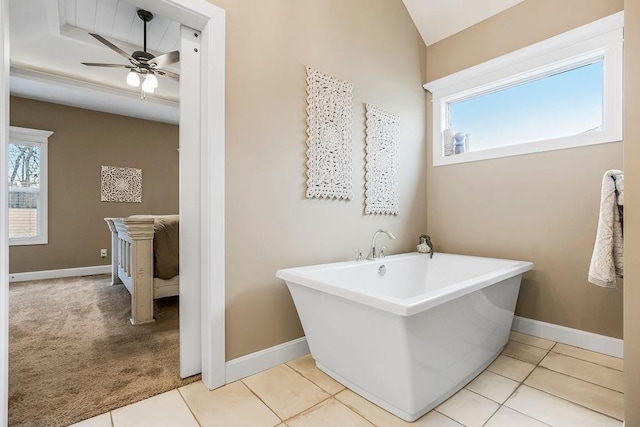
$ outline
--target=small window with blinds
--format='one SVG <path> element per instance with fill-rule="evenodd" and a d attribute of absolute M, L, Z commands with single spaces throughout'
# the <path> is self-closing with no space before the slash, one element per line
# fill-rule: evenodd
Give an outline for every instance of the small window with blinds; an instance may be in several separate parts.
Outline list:
<path fill-rule="evenodd" d="M 47 167 L 48 139 L 52 132 L 25 128 L 11 127 L 8 149 L 8 203 L 9 241 L 10 245 L 25 245 L 48 244 L 47 209 Z"/>

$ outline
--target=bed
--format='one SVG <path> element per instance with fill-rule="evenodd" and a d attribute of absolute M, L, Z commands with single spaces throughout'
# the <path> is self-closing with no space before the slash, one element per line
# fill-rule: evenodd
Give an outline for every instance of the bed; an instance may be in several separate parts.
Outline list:
<path fill-rule="evenodd" d="M 138 325 L 153 322 L 153 299 L 179 295 L 179 215 L 136 215 L 125 218 L 105 218 L 112 235 L 112 285 L 123 283 L 131 295 L 131 324 Z"/>

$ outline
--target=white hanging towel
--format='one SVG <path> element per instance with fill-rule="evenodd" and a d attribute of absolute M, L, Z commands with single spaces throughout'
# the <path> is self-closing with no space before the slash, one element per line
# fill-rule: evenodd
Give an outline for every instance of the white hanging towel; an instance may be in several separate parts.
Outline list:
<path fill-rule="evenodd" d="M 602 287 L 616 288 L 616 277 L 623 278 L 623 216 L 622 211 L 624 196 L 624 179 L 623 172 L 618 170 L 611 170 L 604 173 L 602 184 L 600 210 L 596 238 L 588 275 L 589 282 Z"/>

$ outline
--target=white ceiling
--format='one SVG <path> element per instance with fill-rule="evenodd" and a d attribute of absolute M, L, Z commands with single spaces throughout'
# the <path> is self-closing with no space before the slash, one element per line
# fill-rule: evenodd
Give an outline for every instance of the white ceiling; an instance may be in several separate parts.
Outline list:
<path fill-rule="evenodd" d="M 132 46 L 143 46 L 143 23 L 136 15 L 137 8 L 129 2 L 120 0 L 59 0 L 60 25 L 63 33 L 73 31 L 74 27 L 83 31 L 83 33 L 93 32 L 101 35 L 109 40 L 123 42 Z M 149 51 L 160 52 L 167 52 L 180 49 L 180 24 L 161 16 L 155 16 L 147 25 L 148 40 L 147 45 Z"/>
<path fill-rule="evenodd" d="M 476 24 L 513 6 L 524 0 L 403 0 L 406 7 L 427 46 L 450 36 Z"/>
<path fill-rule="evenodd" d="M 145 101 L 140 102 L 140 90 L 126 85 L 127 69 L 95 67 L 84 66 L 81 62 L 128 64 L 127 60 L 91 37 L 88 32 L 96 32 L 129 54 L 136 50 L 143 50 L 143 22 L 136 16 L 136 7 L 124 0 L 9 0 L 10 16 L 11 92 L 16 95 L 102 111 L 173 123 L 178 123 L 179 84 L 171 79 L 159 77 L 159 85 L 154 94 L 147 94 Z M 148 25 L 148 50 L 154 55 L 180 49 L 180 24 L 156 15 Z M 179 73 L 179 63 L 176 67 L 166 69 Z"/>
<path fill-rule="evenodd" d="M 178 123 L 179 83 L 161 77 L 155 93 L 141 101 L 139 90 L 126 85 L 127 69 L 91 67 L 83 66 L 81 62 L 126 64 L 127 60 L 89 36 L 89 32 L 98 33 L 128 53 L 143 49 L 143 24 L 136 14 L 136 6 L 125 0 L 10 0 L 11 80 L 11 93 L 19 96 L 164 122 Z M 404 3 L 426 44 L 430 45 L 509 8 L 524 0 L 403 0 Z M 180 49 L 180 24 L 157 15 L 148 25 L 148 51 L 155 55 Z M 171 71 L 179 73 L 179 64 L 176 65 Z"/>

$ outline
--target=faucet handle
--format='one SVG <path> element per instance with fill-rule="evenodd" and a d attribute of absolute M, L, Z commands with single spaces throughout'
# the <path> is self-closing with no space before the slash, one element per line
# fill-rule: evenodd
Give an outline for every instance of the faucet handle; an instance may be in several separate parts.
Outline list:
<path fill-rule="evenodd" d="M 386 245 L 385 247 L 384 245 L 380 250 L 378 258 L 385 258 L 385 252 L 384 254 L 385 249 L 387 249 Z"/>
<path fill-rule="evenodd" d="M 356 261 L 359 262 L 363 261 L 363 258 L 362 251 L 358 249 L 355 250 L 355 251 L 358 255 Z"/>

